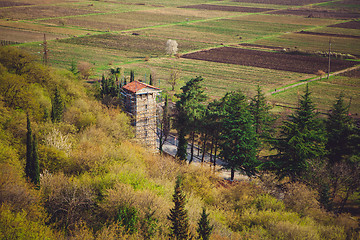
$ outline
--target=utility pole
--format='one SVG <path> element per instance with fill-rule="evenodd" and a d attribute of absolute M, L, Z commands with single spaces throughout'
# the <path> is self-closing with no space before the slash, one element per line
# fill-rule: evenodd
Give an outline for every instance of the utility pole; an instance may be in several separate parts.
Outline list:
<path fill-rule="evenodd" d="M 329 79 L 330 71 L 330 66 L 331 52 L 331 37 L 329 40 L 329 47 L 328 62 L 328 74 L 327 79 Z"/>
<path fill-rule="evenodd" d="M 44 33 L 44 37 L 43 46 L 44 47 L 43 54 L 43 61 L 44 65 L 47 65 L 48 61 L 48 52 L 47 45 L 46 36 Z"/>

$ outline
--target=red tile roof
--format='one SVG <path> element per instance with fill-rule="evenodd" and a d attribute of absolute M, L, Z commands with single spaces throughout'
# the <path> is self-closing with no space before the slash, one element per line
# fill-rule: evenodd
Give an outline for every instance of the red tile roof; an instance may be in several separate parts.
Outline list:
<path fill-rule="evenodd" d="M 155 87 L 148 84 L 143 83 L 138 81 L 134 81 L 129 83 L 124 86 L 123 85 L 123 90 L 124 89 L 133 93 L 135 93 L 140 90 L 147 87 L 157 90 L 161 90 L 160 89 Z"/>

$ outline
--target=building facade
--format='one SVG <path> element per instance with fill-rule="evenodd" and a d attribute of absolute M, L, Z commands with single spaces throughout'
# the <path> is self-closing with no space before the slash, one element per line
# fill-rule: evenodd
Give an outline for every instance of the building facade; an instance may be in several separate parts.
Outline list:
<path fill-rule="evenodd" d="M 136 139 L 142 144 L 154 149 L 156 148 L 157 133 L 156 135 L 157 127 L 157 116 L 156 109 L 157 105 L 156 98 L 161 91 L 160 89 L 150 85 L 138 81 L 134 81 L 122 87 L 122 91 L 124 99 L 124 106 L 126 111 L 131 115 L 132 119 L 132 125 L 134 126 Z"/>

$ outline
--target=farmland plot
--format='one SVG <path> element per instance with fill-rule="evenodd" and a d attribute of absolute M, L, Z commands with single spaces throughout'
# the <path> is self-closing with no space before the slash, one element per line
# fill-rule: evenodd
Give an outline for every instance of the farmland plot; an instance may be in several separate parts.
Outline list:
<path fill-rule="evenodd" d="M 153 13 L 146 11 L 137 11 L 135 12 L 128 12 L 111 14 L 92 16 L 87 16 L 71 18 L 61 19 L 65 25 L 76 26 L 81 28 L 90 30 L 111 31 L 119 31 L 153 26 L 160 25 L 169 24 L 179 22 L 184 22 L 188 19 L 182 15 L 160 14 Z M 48 19 L 41 22 L 56 24 L 60 25 L 59 19 Z M 198 17 L 193 17 L 190 20 L 200 19 Z"/>
<path fill-rule="evenodd" d="M 298 6 L 306 5 L 316 3 L 326 2 L 330 0 L 295 0 L 297 1 L 291 0 L 231 0 L 234 2 L 243 2 L 248 3 L 248 2 L 252 3 L 267 4 L 283 5 Z"/>
<path fill-rule="evenodd" d="M 137 52 L 142 53 L 144 58 L 147 55 L 165 55 L 165 44 L 167 40 L 166 38 L 158 38 L 134 35 L 114 34 L 100 34 L 102 35 L 97 35 L 81 37 L 61 40 L 61 42 L 70 43 L 80 45 L 84 45 L 96 47 L 101 48 L 114 49 L 132 52 Z M 209 45 L 201 43 L 197 43 L 189 41 L 180 40 L 178 43 L 182 50 L 185 51 L 194 50 L 200 48 L 209 47 Z"/>
<path fill-rule="evenodd" d="M 0 40 L 4 40 L 17 42 L 22 43 L 40 41 L 42 41 L 44 37 L 44 34 L 40 32 L 31 31 L 14 29 L 0 26 Z M 46 39 L 51 40 L 58 38 L 63 38 L 66 36 L 50 34 L 46 34 Z"/>
<path fill-rule="evenodd" d="M 260 39 L 252 43 L 257 44 L 287 48 L 296 48 L 301 50 L 310 51 L 322 51 L 326 52 L 329 48 L 329 37 L 325 36 L 306 35 L 304 34 L 290 33 L 277 37 L 265 39 Z M 331 40 L 332 43 L 331 46 L 333 52 L 345 53 L 353 55 L 360 55 L 360 43 L 358 39 L 346 38 L 332 37 Z"/>
<path fill-rule="evenodd" d="M 257 67 L 279 70 L 311 74 L 316 72 L 319 70 L 326 72 L 328 67 L 328 59 L 314 56 L 293 55 L 282 53 L 269 52 L 250 50 L 226 47 L 214 49 L 206 51 L 202 51 L 184 55 L 182 56 L 185 58 L 217 62 L 235 64 Z M 338 71 L 356 65 L 356 62 L 337 60 L 332 60 L 332 71 Z"/>

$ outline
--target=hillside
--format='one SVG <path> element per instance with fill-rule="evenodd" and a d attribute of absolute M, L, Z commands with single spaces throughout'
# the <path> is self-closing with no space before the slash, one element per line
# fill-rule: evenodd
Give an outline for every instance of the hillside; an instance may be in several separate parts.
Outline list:
<path fill-rule="evenodd" d="M 167 217 L 173 205 L 172 198 L 176 176 L 183 176 L 183 190 L 186 195 L 186 208 L 189 219 L 189 230 L 193 237 L 197 235 L 196 230 L 202 207 L 206 207 L 213 230 L 211 239 L 357 239 L 357 222 L 347 214 L 334 215 L 321 208 L 317 199 L 317 193 L 301 183 L 278 182 L 272 174 L 264 174 L 250 182 L 231 183 L 223 180 L 204 167 L 199 167 L 177 163 L 173 159 L 150 153 L 132 141 L 132 133 L 128 117 L 118 109 L 106 107 L 94 98 L 94 90 L 85 86 L 68 71 L 47 67 L 35 62 L 30 55 L 15 48 L 0 48 L 1 136 L 0 233 L 1 238 L 26 239 L 168 239 L 170 222 Z M 32 132 L 38 138 L 38 155 L 40 170 L 40 183 L 35 186 L 25 175 L 27 114 L 31 123 Z M 60 120 L 55 122 L 50 113 L 55 103 L 54 93 L 59 92 L 64 106 Z M 280 184 L 285 184 L 286 192 L 281 193 Z"/>

